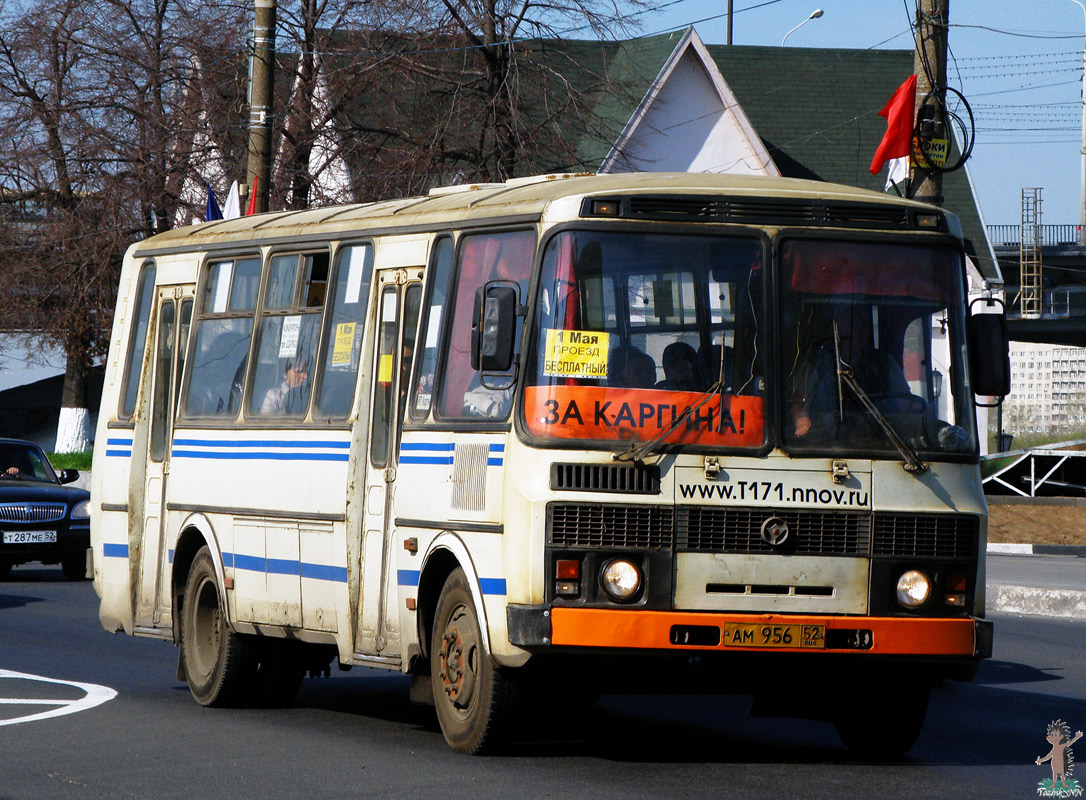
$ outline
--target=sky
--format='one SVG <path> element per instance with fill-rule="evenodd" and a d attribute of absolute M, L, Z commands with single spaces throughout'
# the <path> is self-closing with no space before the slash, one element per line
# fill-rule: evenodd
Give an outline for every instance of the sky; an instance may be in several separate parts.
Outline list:
<path fill-rule="evenodd" d="M 1041 188 L 1041 223 L 1078 225 L 1081 217 L 1082 133 L 1083 106 L 1081 98 L 1086 11 L 1074 0 L 950 0 L 948 86 L 962 93 L 973 111 L 976 128 L 974 150 L 967 164 L 986 224 L 1019 224 L 1023 188 Z M 915 0 L 733 0 L 732 44 L 778 46 L 787 33 L 787 47 L 807 47 L 913 49 L 910 25 L 915 15 Z M 653 34 L 693 25 L 706 44 L 726 44 L 726 0 L 647 0 L 658 9 L 641 15 L 641 34 Z M 788 34 L 818 7 L 825 13 Z"/>

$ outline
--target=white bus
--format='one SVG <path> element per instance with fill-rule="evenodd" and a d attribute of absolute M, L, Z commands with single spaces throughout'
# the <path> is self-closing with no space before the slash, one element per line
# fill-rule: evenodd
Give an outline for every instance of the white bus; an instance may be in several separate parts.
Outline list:
<path fill-rule="evenodd" d="M 844 743 L 861 751 L 902 752 L 918 737 L 933 680 L 968 679 L 991 650 L 991 624 L 984 619 L 986 508 L 979 476 L 975 394 L 998 395 L 1008 382 L 1003 315 L 967 312 L 966 262 L 958 219 L 936 208 L 833 184 L 703 174 L 633 174 L 617 176 L 554 176 L 454 187 L 399 201 L 267 214 L 172 230 L 132 246 L 124 262 L 96 441 L 92 482 L 92 566 L 103 627 L 179 645 L 179 674 L 202 705 L 286 704 L 303 680 L 332 664 L 378 666 L 412 674 L 412 698 L 432 701 L 447 742 L 460 752 L 484 752 L 510 741 L 521 699 L 700 688 L 753 694 L 756 712 L 832 719 Z"/>

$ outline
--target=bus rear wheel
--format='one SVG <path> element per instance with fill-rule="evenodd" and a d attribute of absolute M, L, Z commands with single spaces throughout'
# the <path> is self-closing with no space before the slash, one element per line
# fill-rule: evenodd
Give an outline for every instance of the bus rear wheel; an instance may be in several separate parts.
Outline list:
<path fill-rule="evenodd" d="M 447 579 L 439 597 L 435 613 L 430 658 L 432 688 L 438 720 L 447 743 L 456 751 L 469 754 L 482 754 L 496 751 L 510 742 L 516 688 L 511 679 L 492 661 L 483 644 L 478 616 L 467 579 L 462 570 L 456 569 Z"/>
<path fill-rule="evenodd" d="M 249 701 L 256 672 L 257 663 L 249 641 L 229 628 L 213 562 L 208 548 L 204 547 L 196 555 L 187 578 L 181 615 L 181 657 L 191 694 L 200 705 L 222 707 L 244 705 Z"/>

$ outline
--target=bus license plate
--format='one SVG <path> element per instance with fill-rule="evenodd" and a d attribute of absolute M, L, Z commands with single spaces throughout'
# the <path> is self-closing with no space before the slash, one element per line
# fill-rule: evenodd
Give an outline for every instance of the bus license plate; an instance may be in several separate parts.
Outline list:
<path fill-rule="evenodd" d="M 54 543 L 58 540 L 56 531 L 36 530 L 38 531 L 7 531 L 3 533 L 3 544 L 29 544 Z"/>
<path fill-rule="evenodd" d="M 784 625 L 768 625 L 752 623 L 724 623 L 724 644 L 729 646 L 769 648 L 825 648 L 825 626 L 792 624 Z"/>

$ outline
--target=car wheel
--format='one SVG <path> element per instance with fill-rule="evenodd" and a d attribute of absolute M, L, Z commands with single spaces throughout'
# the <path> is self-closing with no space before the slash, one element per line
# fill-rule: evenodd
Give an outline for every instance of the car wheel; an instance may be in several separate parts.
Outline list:
<path fill-rule="evenodd" d="M 252 698 L 257 670 L 257 661 L 252 647 L 246 639 L 230 629 L 210 552 L 205 546 L 198 553 L 193 562 L 187 579 L 181 615 L 181 657 L 190 691 L 196 701 L 205 706 L 245 706 Z"/>

